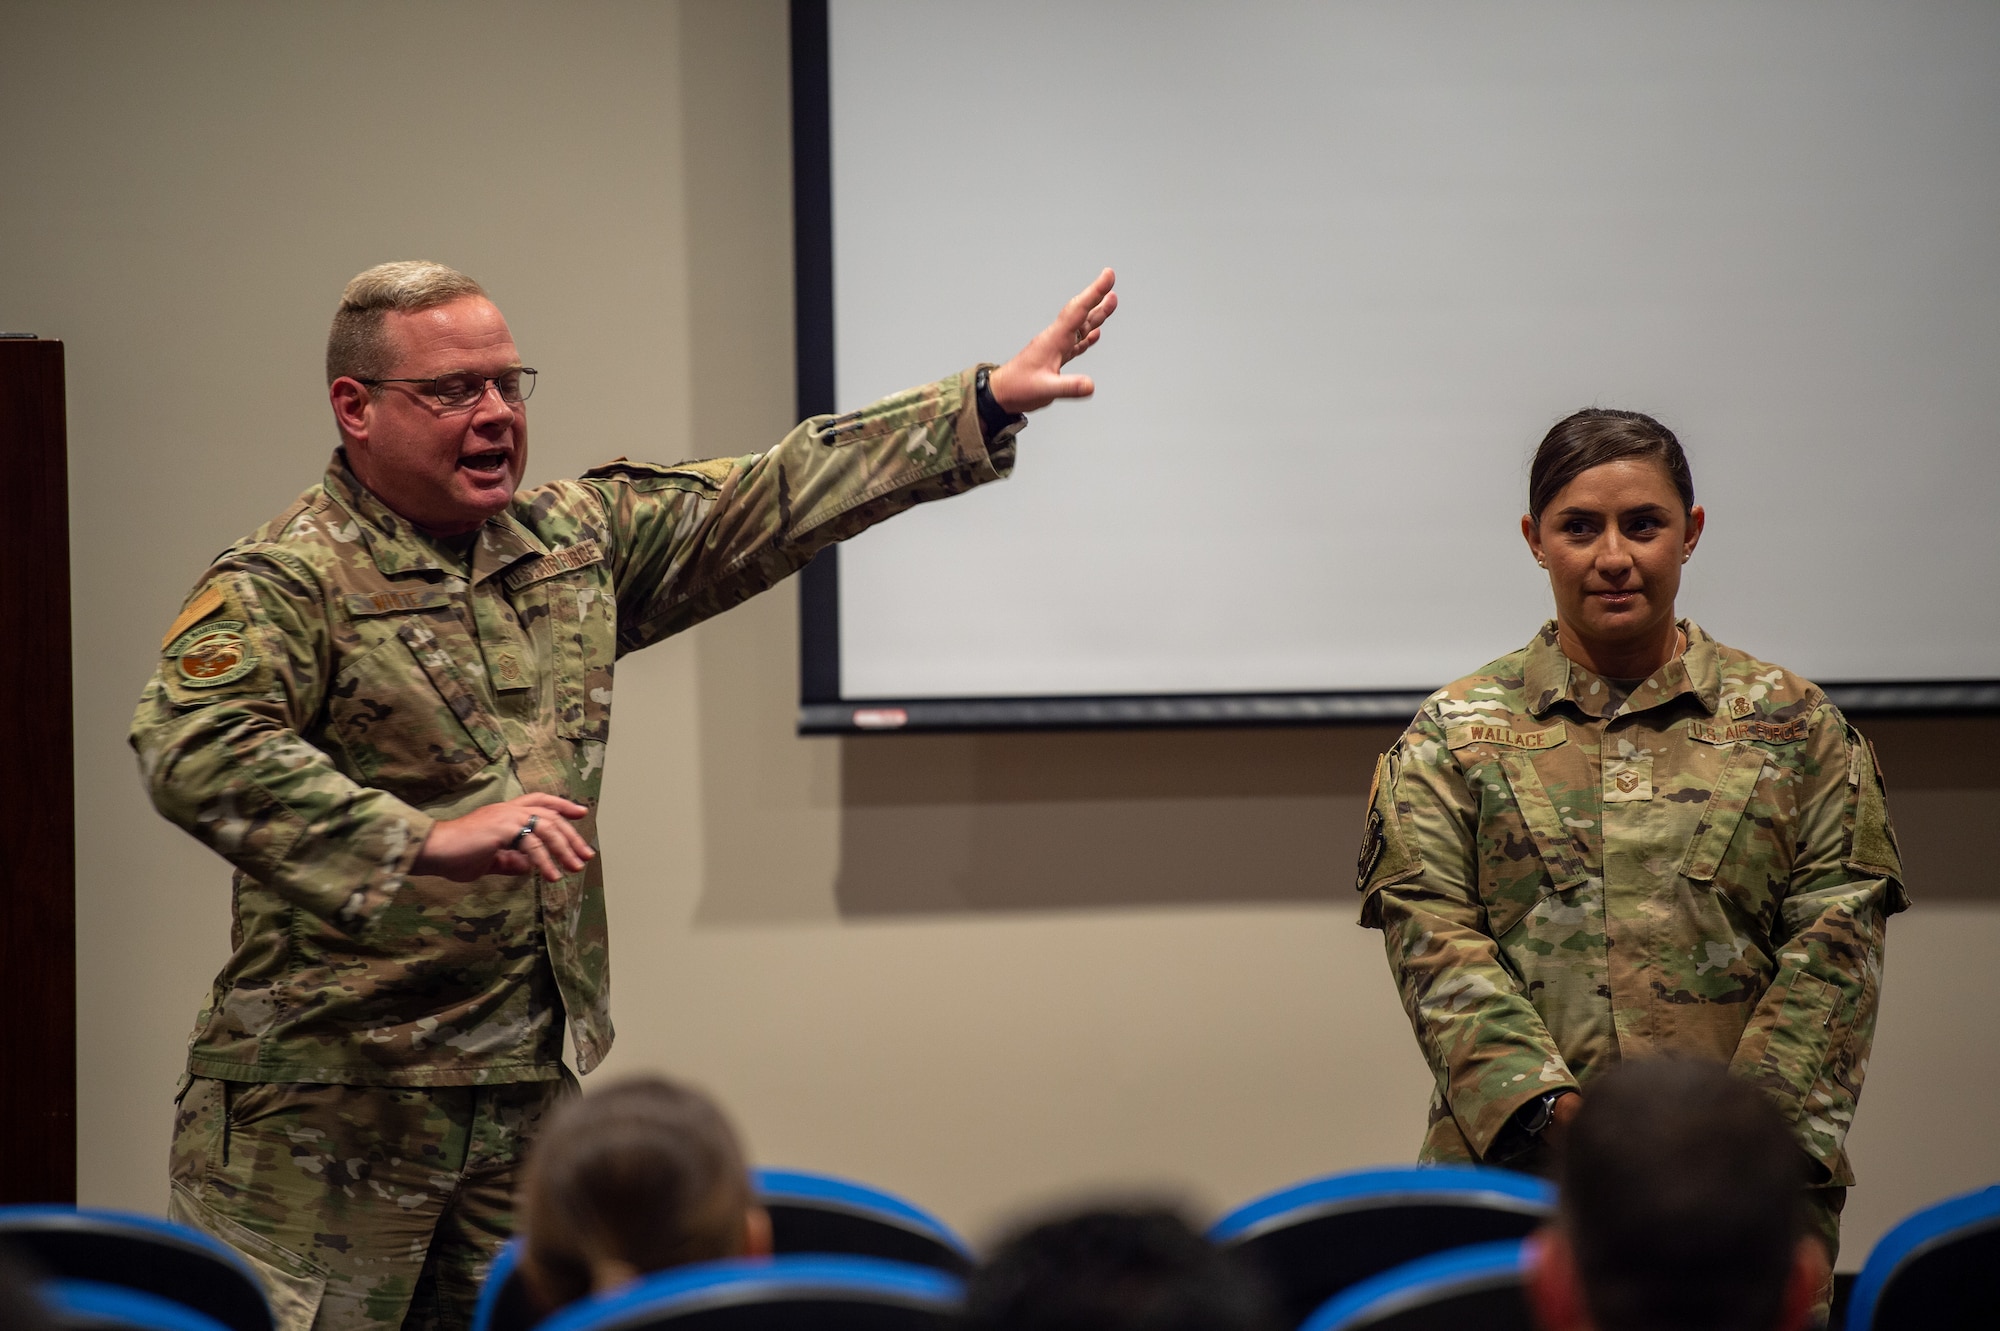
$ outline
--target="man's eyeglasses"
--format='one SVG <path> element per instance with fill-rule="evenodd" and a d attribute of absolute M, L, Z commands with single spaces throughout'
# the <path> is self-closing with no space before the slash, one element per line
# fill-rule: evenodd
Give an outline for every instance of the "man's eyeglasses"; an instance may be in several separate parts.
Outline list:
<path fill-rule="evenodd" d="M 442 407 L 456 409 L 471 406 L 483 396 L 489 383 L 497 389 L 504 403 L 515 406 L 523 402 L 533 393 L 537 370 L 520 366 L 495 376 L 484 376 L 470 372 L 459 372 L 426 379 L 404 378 L 357 378 L 358 382 L 372 387 L 387 383 L 420 385 L 418 391 Z"/>

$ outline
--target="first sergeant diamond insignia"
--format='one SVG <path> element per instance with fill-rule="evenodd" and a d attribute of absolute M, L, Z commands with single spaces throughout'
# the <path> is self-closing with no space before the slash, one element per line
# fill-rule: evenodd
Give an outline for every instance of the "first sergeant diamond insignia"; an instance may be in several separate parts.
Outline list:
<path fill-rule="evenodd" d="M 188 688 L 207 688 L 228 684 L 249 674 L 256 666 L 256 658 L 244 633 L 245 623 L 232 620 L 218 620 L 202 624 L 183 633 L 168 646 L 165 655 L 176 660 L 179 681 Z"/>

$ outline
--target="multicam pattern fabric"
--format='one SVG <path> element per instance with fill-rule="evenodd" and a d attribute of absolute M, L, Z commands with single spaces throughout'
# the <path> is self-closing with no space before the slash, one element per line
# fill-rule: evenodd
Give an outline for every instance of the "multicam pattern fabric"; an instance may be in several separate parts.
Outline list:
<path fill-rule="evenodd" d="M 463 884 L 410 872 L 432 823 L 532 791 L 561 795 L 593 809 L 580 828 L 593 845 L 616 658 L 694 625 L 784 578 L 821 548 L 913 505 L 1007 475 L 1020 420 L 985 440 L 969 371 L 840 417 L 811 419 L 763 455 L 669 466 L 622 461 L 520 494 L 462 550 L 414 530 L 358 484 L 342 458 L 282 516 L 225 552 L 198 582 L 140 702 L 130 736 L 156 807 L 235 866 L 233 948 L 190 1043 L 192 1075 L 248 1081 L 454 1085 L 557 1078 L 565 1015 L 579 1071 L 597 1066 L 612 1042 L 601 857 L 558 883 L 498 875 Z"/>
<path fill-rule="evenodd" d="M 378 1327 L 463 1327 L 469 1324 L 486 1271 L 513 1230 L 513 1202 L 526 1152 L 545 1118 L 575 1086 L 562 1082 L 530 1082 L 487 1087 L 366 1087 L 229 1082 L 200 1078 L 192 1082 L 178 1104 L 170 1163 L 170 1216 L 230 1243 L 254 1266 L 269 1296 L 281 1331 L 357 1331 Z"/>
<path fill-rule="evenodd" d="M 1563 656 L 1551 622 L 1530 645 L 1435 693 L 1377 768 L 1359 869 L 1363 924 L 1381 929 L 1402 1000 L 1436 1081 L 1423 1160 L 1485 1159 L 1511 1114 L 1545 1090 L 1583 1086 L 1619 1058 L 1669 1051 L 1713 1057 L 1765 1088 L 1786 1112 L 1827 1186 L 1853 1182 L 1844 1147 L 1870 1050 L 1881 980 L 1885 917 L 1907 905 L 1873 750 L 1812 683 L 1718 643 L 1685 620 L 1686 652 L 1626 693 Z"/>

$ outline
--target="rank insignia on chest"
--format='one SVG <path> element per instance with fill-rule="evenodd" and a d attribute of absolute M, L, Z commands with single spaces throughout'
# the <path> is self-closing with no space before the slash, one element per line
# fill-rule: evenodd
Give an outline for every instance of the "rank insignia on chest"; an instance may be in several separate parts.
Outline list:
<path fill-rule="evenodd" d="M 491 667 L 491 673 L 498 689 L 505 691 L 531 687 L 534 681 L 517 656 L 510 652 L 500 654 Z"/>
<path fill-rule="evenodd" d="M 216 620 L 188 629 L 167 646 L 165 656 L 175 660 L 178 677 L 183 685 L 194 688 L 219 687 L 248 675 L 256 666 L 256 658 L 244 633 L 245 623 L 232 620 Z"/>
<path fill-rule="evenodd" d="M 1652 759 L 1650 755 L 1620 758 L 1606 757 L 1603 800 L 1607 803 L 1650 801 L 1653 796 L 1651 776 Z"/>

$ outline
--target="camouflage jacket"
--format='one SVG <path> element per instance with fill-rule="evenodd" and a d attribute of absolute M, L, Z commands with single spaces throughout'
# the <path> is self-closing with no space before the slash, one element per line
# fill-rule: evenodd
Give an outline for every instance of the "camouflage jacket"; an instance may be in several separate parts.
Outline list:
<path fill-rule="evenodd" d="M 1586 1083 L 1618 1058 L 1671 1050 L 1722 1060 L 1775 1096 L 1828 1184 L 1852 1182 L 1843 1144 L 1861 1087 L 1877 1011 L 1885 917 L 1907 904 L 1872 749 L 1809 681 L 1717 643 L 1686 620 L 1687 650 L 1627 695 L 1562 654 L 1552 622 L 1528 646 L 1435 693 L 1377 768 L 1359 866 L 1363 924 L 1383 929 L 1390 966 L 1436 1083 L 1422 1159 L 1484 1159 L 1511 1115 L 1534 1095 Z"/>
<path fill-rule="evenodd" d="M 157 809 L 235 865 L 232 950 L 191 1041 L 190 1073 L 239 1080 L 445 1085 L 556 1078 L 565 1015 L 580 1071 L 596 1066 L 612 1043 L 601 857 L 559 882 L 495 875 L 465 885 L 409 872 L 433 822 L 536 790 L 591 806 L 580 828 L 591 843 L 610 722 L 614 660 L 726 609 L 793 572 L 817 550 L 913 505 L 1007 475 L 1019 421 L 985 440 L 969 371 L 841 417 L 809 420 L 764 454 L 666 467 L 623 460 L 520 494 L 476 533 L 468 558 L 412 529 L 358 483 L 338 453 L 325 478 L 278 518 L 222 554 L 196 585 L 138 707 L 130 737 Z"/>

